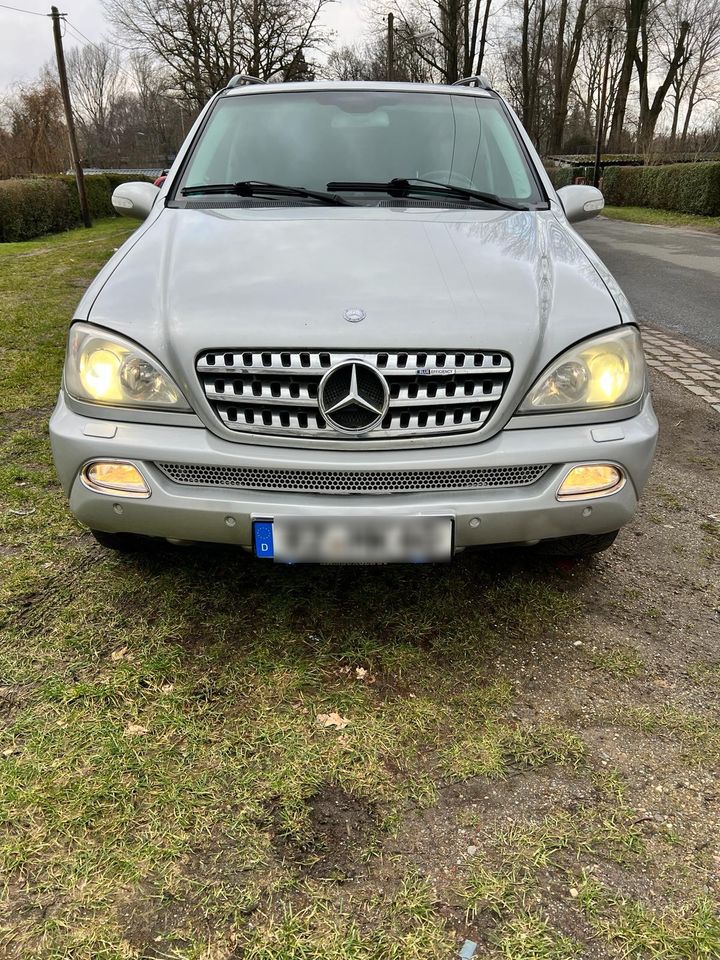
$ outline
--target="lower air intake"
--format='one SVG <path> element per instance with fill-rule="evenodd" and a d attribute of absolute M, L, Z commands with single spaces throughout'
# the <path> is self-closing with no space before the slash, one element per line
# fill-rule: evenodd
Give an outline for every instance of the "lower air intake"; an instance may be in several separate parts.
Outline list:
<path fill-rule="evenodd" d="M 549 464 L 479 468 L 481 467 L 438 470 L 375 471 L 337 471 L 201 465 L 158 462 L 156 466 L 173 482 L 191 486 L 348 495 L 359 494 L 382 495 L 386 494 L 470 490 L 489 488 L 526 486 L 535 482 L 549 469 Z"/>

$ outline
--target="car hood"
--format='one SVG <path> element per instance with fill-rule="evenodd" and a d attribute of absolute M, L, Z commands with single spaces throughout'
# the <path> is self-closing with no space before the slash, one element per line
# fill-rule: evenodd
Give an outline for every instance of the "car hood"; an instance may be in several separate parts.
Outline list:
<path fill-rule="evenodd" d="M 130 239 L 90 288 L 79 309 L 79 317 L 127 335 L 145 347 L 167 366 L 197 410 L 205 405 L 194 369 L 195 356 L 205 349 L 292 348 L 351 350 L 394 349 L 477 349 L 506 351 L 514 358 L 514 377 L 501 405 L 513 410 L 544 365 L 571 343 L 621 322 L 616 306 L 590 255 L 570 228 L 550 211 L 533 212 L 372 208 L 311 208 L 306 206 L 268 209 L 164 209 Z M 346 322 L 344 311 L 358 308 L 367 314 L 363 322 Z"/>

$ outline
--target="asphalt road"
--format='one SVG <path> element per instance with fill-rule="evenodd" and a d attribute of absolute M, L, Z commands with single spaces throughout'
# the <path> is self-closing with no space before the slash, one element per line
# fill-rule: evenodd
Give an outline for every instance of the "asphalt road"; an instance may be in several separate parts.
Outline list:
<path fill-rule="evenodd" d="M 578 231 L 593 247 L 613 273 L 631 302 L 638 319 L 683 336 L 689 340 L 720 349 L 720 236 L 683 229 L 630 223 L 601 218 L 579 225 Z"/>

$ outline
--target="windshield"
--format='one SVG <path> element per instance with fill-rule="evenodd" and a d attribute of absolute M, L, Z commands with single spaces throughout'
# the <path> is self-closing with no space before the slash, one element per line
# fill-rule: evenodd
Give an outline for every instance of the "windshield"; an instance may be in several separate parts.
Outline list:
<path fill-rule="evenodd" d="M 477 190 L 529 207 L 544 201 L 516 134 L 497 99 L 468 95 L 431 92 L 317 90 L 313 91 L 249 94 L 220 98 L 214 107 L 187 164 L 179 187 L 259 181 L 324 191 L 332 181 L 386 183 L 395 178 L 417 178 Z M 352 196 L 353 201 L 376 204 L 386 197 L 361 192 Z M 440 194 L 432 202 L 462 203 L 461 199 L 444 200 Z"/>

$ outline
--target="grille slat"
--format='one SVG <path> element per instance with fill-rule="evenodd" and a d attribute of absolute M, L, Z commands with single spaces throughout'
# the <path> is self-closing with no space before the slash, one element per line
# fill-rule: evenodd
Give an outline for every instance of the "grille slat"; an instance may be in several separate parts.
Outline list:
<path fill-rule="evenodd" d="M 451 386 L 440 387 L 435 396 L 428 396 L 427 387 L 421 387 L 416 397 L 409 396 L 409 386 L 400 387 L 399 396 L 390 398 L 390 407 L 399 406 L 405 407 L 416 406 L 424 406 L 434 404 L 464 404 L 482 402 L 496 402 L 502 396 L 504 385 L 501 381 L 484 380 L 477 382 L 468 381 L 472 387 L 472 393 L 467 394 L 463 392 L 462 380 L 453 381 L 454 394 L 449 392 Z M 490 389 L 484 389 L 487 382 Z"/>
<path fill-rule="evenodd" d="M 502 487 L 507 488 L 527 486 L 538 481 L 549 470 L 550 464 L 491 467 L 477 467 L 436 470 L 369 471 L 314 470 L 186 464 L 159 462 L 155 465 L 173 482 L 184 485 L 235 489 L 284 491 L 341 495 L 379 495 L 441 491 L 477 490 Z"/>
<path fill-rule="evenodd" d="M 353 438 L 378 440 L 452 434 L 479 430 L 487 421 L 505 391 L 512 369 L 511 359 L 503 352 L 476 350 L 415 350 L 354 353 L 325 350 L 231 349 L 208 350 L 198 357 L 196 367 L 207 400 L 222 423 L 232 431 L 281 437 L 286 436 L 348 441 L 348 435 L 337 432 L 321 415 L 317 393 L 323 377 L 337 365 L 354 360 L 369 364 L 386 380 L 389 393 L 387 412 L 379 425 Z"/>
<path fill-rule="evenodd" d="M 261 383 L 259 393 L 254 392 L 251 384 L 240 384 L 242 388 L 240 392 L 236 391 L 233 382 L 229 380 L 225 382 L 225 388 L 221 391 L 216 388 L 215 380 L 205 382 L 204 386 L 206 396 L 211 400 L 227 403 L 230 399 L 241 402 L 311 407 L 315 406 L 317 394 L 317 388 L 314 384 L 313 392 L 308 385 L 298 385 L 296 393 L 286 384 L 279 385 L 279 393 L 273 394 L 273 383 Z"/>

